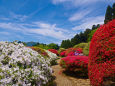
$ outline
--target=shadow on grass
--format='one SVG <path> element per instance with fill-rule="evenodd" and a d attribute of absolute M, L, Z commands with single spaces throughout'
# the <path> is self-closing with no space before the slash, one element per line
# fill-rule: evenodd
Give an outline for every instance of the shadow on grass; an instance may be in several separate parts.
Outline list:
<path fill-rule="evenodd" d="M 62 72 L 64 73 L 64 74 L 68 76 L 74 77 L 75 78 L 84 79 L 88 79 L 88 73 L 84 73 L 81 71 L 71 71 L 67 70 Z"/>

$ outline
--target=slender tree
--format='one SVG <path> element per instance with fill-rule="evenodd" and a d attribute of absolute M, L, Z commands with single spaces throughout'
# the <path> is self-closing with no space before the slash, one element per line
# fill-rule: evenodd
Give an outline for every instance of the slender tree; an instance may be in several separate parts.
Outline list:
<path fill-rule="evenodd" d="M 108 22 L 112 20 L 112 9 L 110 5 L 109 4 L 106 11 L 104 23 L 106 24 Z"/>
<path fill-rule="evenodd" d="M 113 19 L 115 19 L 115 2 L 112 7 Z"/>

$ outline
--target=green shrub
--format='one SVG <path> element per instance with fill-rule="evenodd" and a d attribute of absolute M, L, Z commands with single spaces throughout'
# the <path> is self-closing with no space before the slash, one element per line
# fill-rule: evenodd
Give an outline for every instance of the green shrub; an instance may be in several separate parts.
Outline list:
<path fill-rule="evenodd" d="M 89 35 L 87 42 L 88 40 L 88 42 L 91 41 L 93 35 L 96 31 L 98 29 L 94 29 L 94 31 L 93 29 Z"/>
<path fill-rule="evenodd" d="M 83 54 L 87 56 L 89 55 L 89 48 L 90 42 L 88 42 L 84 48 L 83 50 Z"/>
<path fill-rule="evenodd" d="M 58 55 L 59 54 L 67 49 L 63 48 L 60 48 L 58 51 Z"/>
<path fill-rule="evenodd" d="M 76 45 L 72 48 L 80 48 L 84 49 L 87 44 L 88 43 L 81 43 Z"/>

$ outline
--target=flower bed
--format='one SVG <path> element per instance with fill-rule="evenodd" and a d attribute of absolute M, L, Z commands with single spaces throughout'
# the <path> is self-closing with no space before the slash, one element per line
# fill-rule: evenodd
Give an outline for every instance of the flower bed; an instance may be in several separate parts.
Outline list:
<path fill-rule="evenodd" d="M 115 21 L 115 20 L 112 20 L 112 21 L 108 23 L 103 25 L 98 29 L 97 30 L 94 34 L 90 44 L 89 55 L 89 66 L 88 68 L 89 72 L 89 76 L 91 83 L 92 86 L 105 86 L 105 81 L 104 81 L 107 77 L 111 78 L 111 82 L 113 82 L 113 80 L 115 85 Z M 108 83 L 110 84 L 106 86 L 110 86 L 113 83 Z"/>
<path fill-rule="evenodd" d="M 37 52 L 32 50 L 32 49 L 26 47 L 22 44 L 19 44 L 15 42 L 13 43 L 4 42 L 0 42 L 0 85 L 3 86 L 18 86 L 16 85 L 23 86 L 41 86 L 46 85 L 50 80 L 51 82 L 52 76 L 51 78 L 52 70 L 50 66 L 49 67 L 50 63 L 49 65 L 49 60 L 48 60 L 42 56 Z"/>

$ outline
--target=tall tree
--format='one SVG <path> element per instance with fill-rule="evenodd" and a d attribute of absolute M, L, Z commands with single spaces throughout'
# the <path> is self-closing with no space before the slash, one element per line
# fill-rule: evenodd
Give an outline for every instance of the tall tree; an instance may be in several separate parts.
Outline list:
<path fill-rule="evenodd" d="M 80 43 L 80 38 L 79 34 L 76 34 L 71 40 L 71 42 L 72 46 L 73 46 Z"/>
<path fill-rule="evenodd" d="M 92 30 L 96 29 L 96 25 L 93 25 L 92 28 Z"/>
<path fill-rule="evenodd" d="M 115 2 L 112 7 L 112 12 L 113 10 L 112 14 L 113 12 L 113 19 L 115 19 Z"/>
<path fill-rule="evenodd" d="M 109 4 L 106 11 L 104 23 L 106 24 L 108 22 L 112 20 L 112 9 L 110 5 Z"/>
<path fill-rule="evenodd" d="M 65 48 L 66 49 L 72 47 L 71 41 L 69 39 L 67 40 L 63 40 L 61 44 L 61 48 Z"/>

